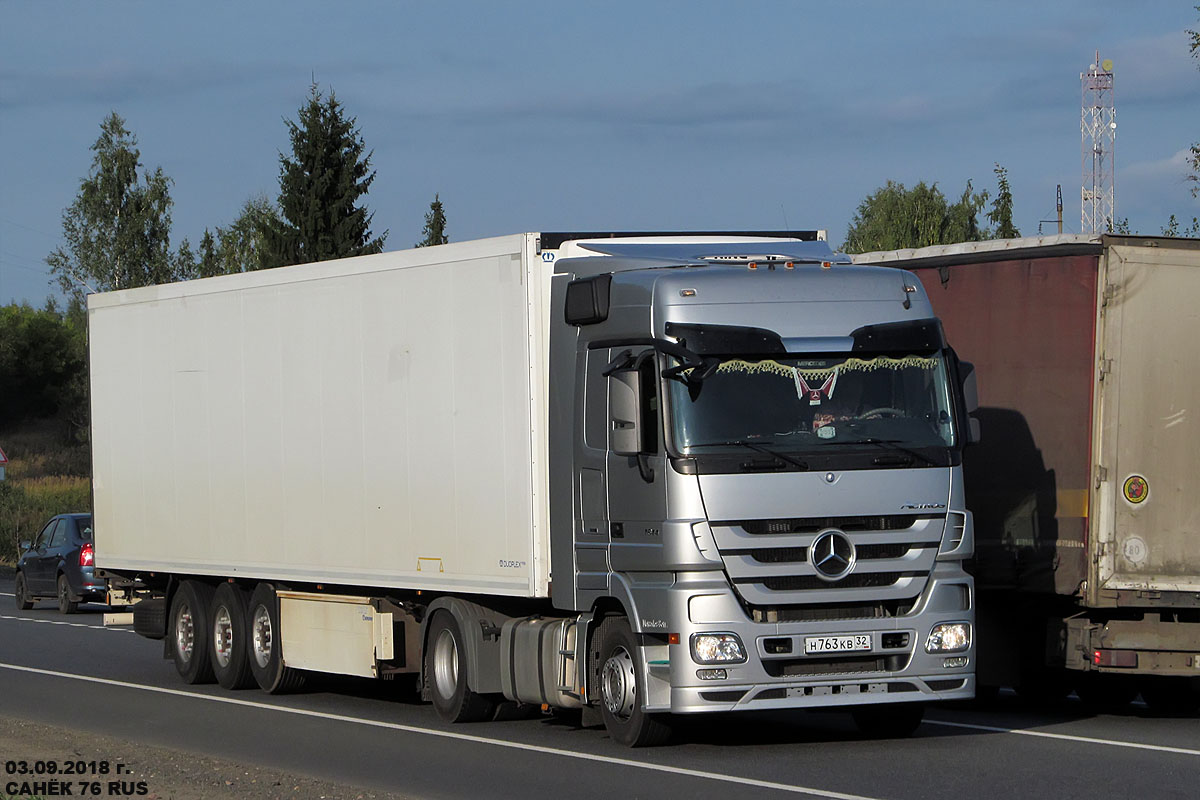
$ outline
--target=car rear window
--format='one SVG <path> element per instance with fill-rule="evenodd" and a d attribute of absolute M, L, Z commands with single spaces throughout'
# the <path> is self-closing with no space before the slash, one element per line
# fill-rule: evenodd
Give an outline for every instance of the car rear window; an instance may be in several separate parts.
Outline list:
<path fill-rule="evenodd" d="M 76 519 L 77 528 L 81 539 L 85 541 L 93 541 L 93 534 L 91 516 L 87 517 L 81 517 Z"/>

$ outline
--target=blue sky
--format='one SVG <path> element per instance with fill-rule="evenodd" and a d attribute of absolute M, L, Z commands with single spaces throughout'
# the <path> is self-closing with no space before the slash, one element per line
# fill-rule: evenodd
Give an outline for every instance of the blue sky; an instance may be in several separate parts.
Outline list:
<path fill-rule="evenodd" d="M 283 118 L 294 118 L 313 77 L 356 117 L 378 173 L 367 199 L 376 232 L 390 229 L 387 250 L 412 246 L 435 191 L 445 201 L 452 241 L 530 230 L 827 228 L 838 245 L 861 199 L 887 181 L 934 181 L 955 197 L 968 180 L 995 193 L 994 161 L 1009 168 L 1018 228 L 1029 235 L 1054 214 L 1054 185 L 1062 183 L 1067 231 L 1079 231 L 1080 81 L 1097 48 L 1115 62 L 1117 119 L 1117 214 L 1143 233 L 1157 233 L 1169 216 L 1200 216 L 1185 182 L 1184 150 L 1200 137 L 1200 70 L 1188 54 L 1185 29 L 1199 24 L 1194 2 L 775 2 L 505 3 L 483 2 L 206 2 L 0 0 L 0 303 L 24 299 L 39 304 L 53 292 L 43 259 L 60 241 L 61 217 L 87 173 L 101 118 L 115 109 L 137 136 L 145 165 L 162 167 L 174 181 L 173 244 L 233 220 L 246 198 L 278 192 L 278 153 L 289 148 Z"/>

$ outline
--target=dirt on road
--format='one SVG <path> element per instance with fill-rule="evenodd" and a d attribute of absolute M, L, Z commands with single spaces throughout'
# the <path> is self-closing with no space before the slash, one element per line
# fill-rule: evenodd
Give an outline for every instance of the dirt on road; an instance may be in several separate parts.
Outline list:
<path fill-rule="evenodd" d="M 335 784 L 320 779 L 196 754 L 151 746 L 127 740 L 0 716 L 0 800 L 24 800 L 63 795 L 105 798 L 136 797 L 146 800 L 305 800 L 408 800 L 411 796 Z"/>

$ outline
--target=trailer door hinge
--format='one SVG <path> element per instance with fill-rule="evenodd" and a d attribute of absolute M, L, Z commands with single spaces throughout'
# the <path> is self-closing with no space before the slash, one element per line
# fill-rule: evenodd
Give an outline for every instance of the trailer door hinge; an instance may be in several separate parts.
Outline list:
<path fill-rule="evenodd" d="M 1116 288 L 1114 284 L 1107 284 L 1103 290 L 1101 307 L 1106 307 L 1114 297 Z"/>
<path fill-rule="evenodd" d="M 1101 465 L 1097 465 L 1096 470 L 1096 488 L 1099 488 L 1101 483 L 1108 480 L 1108 472 L 1107 468 Z"/>
<path fill-rule="evenodd" d="M 1112 363 L 1112 359 L 1104 358 L 1102 357 L 1099 364 L 1099 380 L 1103 381 L 1106 375 L 1111 372 L 1113 368 Z"/>

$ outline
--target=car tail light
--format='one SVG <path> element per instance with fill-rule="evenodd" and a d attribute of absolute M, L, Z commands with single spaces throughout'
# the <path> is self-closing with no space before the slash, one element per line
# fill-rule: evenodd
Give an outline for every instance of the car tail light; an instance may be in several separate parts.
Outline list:
<path fill-rule="evenodd" d="M 80 550 L 79 561 L 80 567 L 93 566 L 94 562 L 94 548 L 92 543 L 85 543 Z"/>

